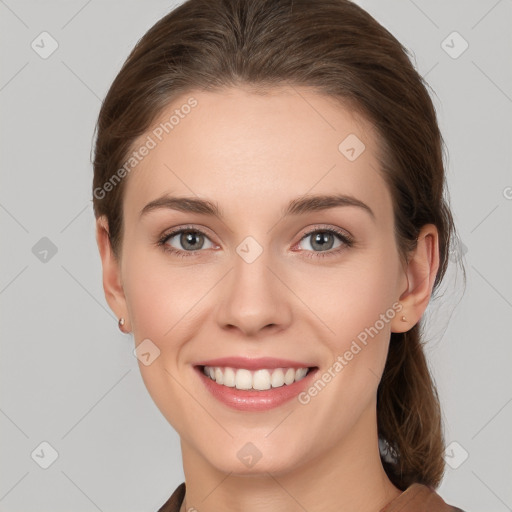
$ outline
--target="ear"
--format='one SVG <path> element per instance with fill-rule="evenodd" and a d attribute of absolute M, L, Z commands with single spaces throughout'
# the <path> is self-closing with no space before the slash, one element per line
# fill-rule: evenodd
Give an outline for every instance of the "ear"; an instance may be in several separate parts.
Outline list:
<path fill-rule="evenodd" d="M 409 254 L 405 270 L 408 284 L 401 294 L 399 300 L 403 308 L 393 319 L 391 323 L 391 331 L 399 333 L 408 331 L 420 320 L 429 303 L 439 266 L 439 241 L 438 230 L 434 224 L 426 224 L 421 230 L 418 236 L 416 248 Z"/>
<path fill-rule="evenodd" d="M 106 299 L 111 309 L 117 317 L 125 319 L 125 328 L 128 333 L 130 329 L 129 326 L 128 312 L 121 277 L 121 271 L 120 262 L 115 256 L 113 252 L 109 236 L 109 231 L 108 222 L 105 216 L 101 216 L 96 221 L 96 239 L 101 258 L 103 273 L 103 286 Z"/>

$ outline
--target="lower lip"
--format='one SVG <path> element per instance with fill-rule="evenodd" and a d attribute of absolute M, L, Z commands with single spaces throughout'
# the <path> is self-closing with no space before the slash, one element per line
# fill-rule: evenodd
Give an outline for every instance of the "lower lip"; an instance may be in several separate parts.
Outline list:
<path fill-rule="evenodd" d="M 264 411 L 278 407 L 299 395 L 305 388 L 309 386 L 318 368 L 312 368 L 304 378 L 291 384 L 263 391 L 240 390 L 236 388 L 221 385 L 205 375 L 204 374 L 202 368 L 197 367 L 195 368 L 206 387 L 215 398 L 226 405 L 232 408 L 243 411 Z"/>

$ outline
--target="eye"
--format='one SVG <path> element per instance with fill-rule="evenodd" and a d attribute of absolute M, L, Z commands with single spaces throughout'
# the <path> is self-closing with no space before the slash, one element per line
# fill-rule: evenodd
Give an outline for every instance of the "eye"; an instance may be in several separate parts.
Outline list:
<path fill-rule="evenodd" d="M 209 249 L 214 247 L 214 245 L 204 232 L 194 228 L 184 228 L 172 231 L 161 238 L 158 243 L 164 247 L 164 249 L 182 256 L 186 256 L 191 255 L 183 253 L 191 253 L 200 251 L 200 249 Z"/>
<path fill-rule="evenodd" d="M 305 250 L 308 257 L 321 257 L 335 255 L 346 248 L 354 246 L 354 240 L 348 233 L 334 228 L 319 228 L 317 227 L 304 235 L 297 245 L 301 250 Z M 165 250 L 177 256 L 182 257 L 192 256 L 201 252 L 201 249 L 211 249 L 216 246 L 204 232 L 196 228 L 190 227 L 184 228 L 176 229 L 162 236 L 158 243 Z"/>
<path fill-rule="evenodd" d="M 348 234 L 334 228 L 324 229 L 317 228 L 305 234 L 299 243 L 297 247 L 310 252 L 314 252 L 337 253 L 347 247 L 352 247 L 353 243 L 352 237 Z"/>

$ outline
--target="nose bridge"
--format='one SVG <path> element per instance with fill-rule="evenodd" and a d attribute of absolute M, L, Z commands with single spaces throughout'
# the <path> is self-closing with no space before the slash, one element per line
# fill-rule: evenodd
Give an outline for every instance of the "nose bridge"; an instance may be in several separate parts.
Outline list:
<path fill-rule="evenodd" d="M 233 256 L 233 269 L 226 281 L 219 300 L 218 314 L 217 319 L 221 327 L 235 326 L 246 335 L 253 335 L 269 325 L 276 329 L 285 327 L 291 321 L 291 311 L 285 288 L 270 269 L 274 264 L 271 252 L 258 243 L 253 237 L 247 237 L 236 247 L 236 252 Z"/>

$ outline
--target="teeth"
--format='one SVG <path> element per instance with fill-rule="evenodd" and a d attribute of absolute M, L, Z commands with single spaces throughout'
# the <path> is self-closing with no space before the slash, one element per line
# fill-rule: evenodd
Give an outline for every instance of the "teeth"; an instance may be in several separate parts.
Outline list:
<path fill-rule="evenodd" d="M 305 377 L 308 371 L 308 369 L 306 368 L 299 368 L 296 373 L 295 380 L 300 380 Z"/>
<path fill-rule="evenodd" d="M 285 374 L 284 375 L 284 381 L 286 385 L 289 385 L 294 382 L 295 378 L 296 371 L 292 368 L 288 368 L 290 369 L 287 369 Z"/>
<path fill-rule="evenodd" d="M 257 390 L 266 390 L 271 388 L 271 376 L 269 370 L 264 369 L 254 372 L 253 378 L 252 387 Z"/>
<path fill-rule="evenodd" d="M 203 373 L 219 384 L 229 387 L 235 387 L 241 390 L 267 390 L 273 388 L 281 387 L 285 385 L 289 385 L 304 378 L 308 372 L 308 368 L 291 368 L 263 369 L 257 370 L 253 372 L 247 369 L 236 369 L 228 367 L 214 367 L 204 366 Z"/>
<path fill-rule="evenodd" d="M 230 387 L 235 387 L 236 383 L 236 376 L 234 370 L 231 368 L 226 368 L 224 369 L 223 380 L 223 385 Z"/>
<path fill-rule="evenodd" d="M 215 368 L 214 373 L 215 379 L 218 384 L 223 384 L 223 373 L 221 369 L 221 368 L 216 367 L 218 368 Z"/>
<path fill-rule="evenodd" d="M 252 375 L 250 371 L 245 369 L 240 369 L 236 371 L 235 380 L 235 388 L 242 390 L 248 390 L 252 388 Z M 216 378 L 217 384 L 222 384 L 222 382 L 219 382 Z M 218 367 L 217 369 L 221 371 Z"/>
<path fill-rule="evenodd" d="M 279 368 L 275 370 L 274 370 L 271 377 L 271 386 L 274 387 L 280 387 L 284 385 L 284 374 L 283 369 Z"/>

